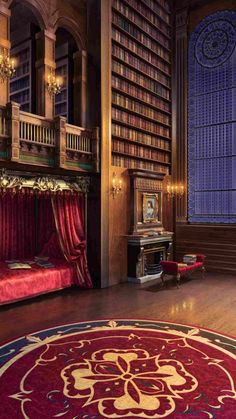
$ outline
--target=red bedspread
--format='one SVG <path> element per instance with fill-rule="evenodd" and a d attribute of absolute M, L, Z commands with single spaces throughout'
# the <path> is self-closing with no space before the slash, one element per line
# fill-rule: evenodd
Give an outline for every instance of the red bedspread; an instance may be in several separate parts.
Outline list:
<path fill-rule="evenodd" d="M 41 294 L 43 293 L 68 287 L 75 283 L 76 276 L 75 275 L 74 268 L 64 260 L 50 259 L 50 262 L 55 266 L 50 268 L 44 268 L 37 265 L 36 263 L 32 265 L 32 269 L 9 269 L 7 263 L 3 262 L 0 262 L 0 304 L 14 301 Z"/>

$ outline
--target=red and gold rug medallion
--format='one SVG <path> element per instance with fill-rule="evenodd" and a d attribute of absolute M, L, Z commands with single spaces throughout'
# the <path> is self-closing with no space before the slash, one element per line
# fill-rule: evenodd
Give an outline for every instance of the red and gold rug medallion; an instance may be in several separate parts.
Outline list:
<path fill-rule="evenodd" d="M 91 419 L 103 418 L 116 419 L 128 418 L 132 419 L 183 418 L 236 418 L 236 340 L 207 330 L 172 323 L 138 320 L 112 320 L 110 321 L 98 321 L 66 325 L 32 334 L 0 347 L 0 388 L 1 394 L 0 415 L 1 419 L 29 419 L 46 418 Z"/>

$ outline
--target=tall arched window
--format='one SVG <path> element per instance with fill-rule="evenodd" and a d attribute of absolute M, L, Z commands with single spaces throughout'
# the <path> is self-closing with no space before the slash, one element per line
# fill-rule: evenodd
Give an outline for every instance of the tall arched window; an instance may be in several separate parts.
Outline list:
<path fill-rule="evenodd" d="M 188 116 L 188 144 L 189 192 L 188 217 L 190 222 L 215 223 L 236 223 L 236 11 L 221 11 L 206 17 L 197 27 L 191 37 L 189 47 L 189 93 Z"/>

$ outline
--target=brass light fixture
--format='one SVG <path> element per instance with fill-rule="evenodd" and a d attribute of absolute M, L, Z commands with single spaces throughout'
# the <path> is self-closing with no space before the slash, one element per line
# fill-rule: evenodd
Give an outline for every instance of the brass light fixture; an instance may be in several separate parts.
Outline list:
<path fill-rule="evenodd" d="M 184 184 L 180 183 L 168 183 L 166 187 L 166 191 L 169 198 L 178 197 L 182 197 L 184 194 Z"/>
<path fill-rule="evenodd" d="M 121 178 L 117 178 L 116 175 L 116 173 L 113 173 L 112 182 L 112 192 L 113 198 L 122 191 L 122 182 Z"/>
<path fill-rule="evenodd" d="M 47 89 L 51 97 L 60 93 L 63 83 L 61 78 L 60 77 L 56 77 L 54 70 L 52 68 L 50 69 L 50 73 L 47 77 Z"/>
<path fill-rule="evenodd" d="M 3 83 L 13 77 L 16 71 L 15 68 L 15 61 L 14 59 L 10 57 L 9 51 L 5 48 L 2 48 L 1 52 L 0 53 L 0 79 L 1 83 Z"/>

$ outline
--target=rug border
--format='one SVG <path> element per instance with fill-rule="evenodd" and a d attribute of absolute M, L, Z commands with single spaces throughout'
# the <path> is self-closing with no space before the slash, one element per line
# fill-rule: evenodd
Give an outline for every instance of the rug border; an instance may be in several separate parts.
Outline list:
<path fill-rule="evenodd" d="M 12 340 L 12 339 L 7 340 L 2 343 L 0 343 L 0 348 L 2 348 L 8 344 L 13 343 L 21 339 L 21 338 L 25 338 L 28 336 L 34 335 L 34 334 L 60 327 L 61 326 L 71 325 L 75 325 L 79 323 L 87 323 L 105 321 L 122 321 L 120 320 L 127 321 L 149 321 L 157 323 L 159 322 L 163 322 L 165 323 L 174 325 L 174 324 L 187 327 L 196 328 L 204 330 L 208 332 L 214 333 L 220 336 L 228 338 L 233 340 L 236 341 L 236 336 L 234 337 L 231 335 L 219 332 L 213 329 L 207 328 L 197 325 L 190 324 L 186 324 L 181 322 L 174 322 L 163 320 L 157 319 L 159 320 L 148 318 L 132 318 L 114 317 L 116 318 L 110 317 L 112 318 L 104 318 L 93 320 L 80 321 L 69 323 L 61 323 L 57 325 L 43 329 L 32 331 L 24 335 L 21 335 L 17 337 Z"/>

